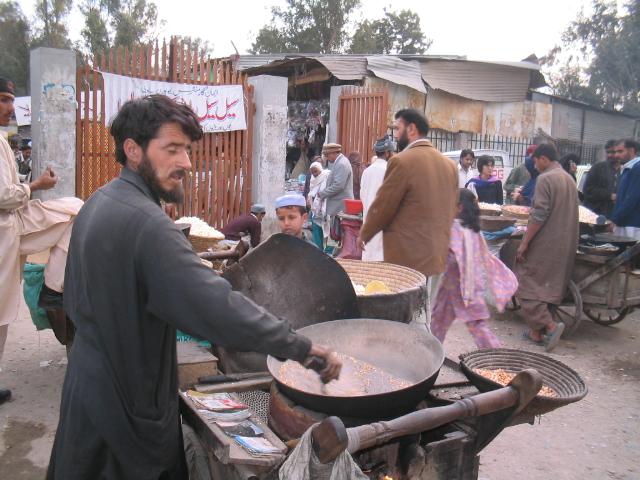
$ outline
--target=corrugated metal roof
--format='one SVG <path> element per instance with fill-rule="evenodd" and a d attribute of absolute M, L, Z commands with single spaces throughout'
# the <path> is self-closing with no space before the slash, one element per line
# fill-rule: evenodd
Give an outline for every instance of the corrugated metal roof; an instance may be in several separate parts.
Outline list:
<path fill-rule="evenodd" d="M 246 70 L 244 69 L 259 67 L 278 60 L 282 60 L 288 56 L 285 54 L 262 54 L 258 55 L 240 55 L 237 65 L 237 69 L 242 70 Z"/>
<path fill-rule="evenodd" d="M 360 80 L 365 77 L 371 74 L 367 69 L 367 61 L 365 56 L 353 55 L 320 55 L 318 56 L 310 57 L 320 62 L 336 77 L 341 80 Z"/>
<path fill-rule="evenodd" d="M 394 56 L 382 55 L 366 56 L 368 69 L 378 77 L 400 85 L 405 85 L 421 92 L 426 93 L 426 89 L 423 81 L 419 62 L 415 60 L 410 60 L 406 61 Z"/>
<path fill-rule="evenodd" d="M 508 101 L 520 101 L 525 99 L 531 82 L 531 71 L 536 69 L 530 69 L 508 65 L 502 65 L 495 62 L 491 63 L 466 61 L 448 61 L 433 60 L 421 63 L 421 70 L 423 78 L 431 88 L 444 90 L 450 93 L 475 100 L 503 102 Z M 528 62 L 519 62 L 529 64 L 535 67 L 537 66 Z"/>

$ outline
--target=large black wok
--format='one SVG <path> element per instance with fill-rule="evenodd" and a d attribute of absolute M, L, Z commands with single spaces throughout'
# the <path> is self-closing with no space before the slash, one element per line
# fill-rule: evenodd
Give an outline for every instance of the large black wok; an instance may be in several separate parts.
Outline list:
<path fill-rule="evenodd" d="M 275 234 L 240 259 L 240 261 L 225 271 L 222 275 L 231 285 L 232 289 L 240 292 L 274 315 L 288 320 L 295 330 L 314 324 L 338 319 L 359 318 L 360 314 L 357 298 L 349 276 L 335 260 L 312 244 L 286 234 Z M 251 372 L 266 371 L 266 355 L 228 350 L 222 363 L 226 373 Z"/>
<path fill-rule="evenodd" d="M 443 346 L 433 335 L 422 329 L 394 321 L 367 319 L 351 319 L 334 321 L 302 328 L 301 332 L 316 342 L 330 346 L 336 352 L 357 358 L 401 379 L 412 382 L 412 386 L 391 392 L 373 395 L 348 397 L 328 396 L 309 393 L 284 385 L 278 373 L 283 362 L 270 356 L 267 363 L 269 370 L 276 381 L 281 392 L 294 402 L 311 410 L 344 417 L 374 419 L 393 418 L 407 413 L 417 406 L 434 384 L 444 360 L 445 355 Z"/>

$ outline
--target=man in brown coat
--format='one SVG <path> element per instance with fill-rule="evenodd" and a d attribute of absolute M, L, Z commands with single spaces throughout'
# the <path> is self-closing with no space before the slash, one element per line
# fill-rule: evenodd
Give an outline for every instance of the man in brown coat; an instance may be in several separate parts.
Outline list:
<path fill-rule="evenodd" d="M 370 241 L 376 233 L 383 230 L 384 261 L 412 268 L 421 272 L 427 277 L 443 273 L 448 252 L 451 228 L 457 211 L 458 187 L 458 173 L 456 164 L 442 154 L 425 138 L 430 126 L 423 113 L 416 109 L 405 109 L 397 112 L 395 129 L 398 148 L 400 152 L 389 160 L 384 180 L 370 208 L 358 240 L 360 248 L 366 248 L 366 242 Z"/>

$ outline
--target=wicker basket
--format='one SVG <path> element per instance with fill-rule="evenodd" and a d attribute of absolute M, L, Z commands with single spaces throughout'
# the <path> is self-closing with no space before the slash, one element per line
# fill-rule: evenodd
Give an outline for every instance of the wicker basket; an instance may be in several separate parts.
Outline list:
<path fill-rule="evenodd" d="M 192 245 L 197 253 L 205 252 L 216 245 L 216 244 L 225 237 L 207 237 L 190 234 L 189 236 L 189 240 Z"/>
<path fill-rule="evenodd" d="M 527 213 L 520 213 L 509 209 L 510 206 L 503 206 L 502 211 L 502 215 L 508 217 L 517 219 L 528 220 L 531 214 Z"/>
<path fill-rule="evenodd" d="M 460 361 L 461 370 L 473 385 L 481 392 L 492 391 L 503 386 L 473 371 L 475 369 L 487 369 L 492 370 L 503 369 L 508 373 L 516 374 L 525 369 L 532 368 L 537 370 L 542 376 L 543 385 L 552 389 L 559 396 L 553 397 L 538 395 L 525 407 L 522 413 L 526 415 L 541 415 L 552 411 L 558 408 L 581 400 L 587 393 L 588 389 L 582 378 L 572 369 L 566 365 L 548 356 L 521 350 L 501 348 L 497 349 L 484 349 L 461 355 Z"/>
<path fill-rule="evenodd" d="M 480 208 L 480 214 L 483 216 L 500 216 L 501 214 L 501 212 L 497 210 L 487 209 Z"/>
<path fill-rule="evenodd" d="M 501 216 L 484 216 L 484 215 L 480 217 L 480 225 L 481 229 L 489 232 L 493 232 L 500 231 L 515 224 L 517 220 L 512 218 L 508 218 Z"/>
<path fill-rule="evenodd" d="M 408 323 L 425 308 L 427 298 L 426 283 L 426 277 L 418 271 L 402 266 L 381 262 L 373 262 L 336 258 L 337 262 L 342 266 L 354 283 L 365 286 L 370 282 L 375 280 L 383 282 L 389 289 L 391 293 L 358 294 L 357 296 L 362 318 L 383 319 Z"/>

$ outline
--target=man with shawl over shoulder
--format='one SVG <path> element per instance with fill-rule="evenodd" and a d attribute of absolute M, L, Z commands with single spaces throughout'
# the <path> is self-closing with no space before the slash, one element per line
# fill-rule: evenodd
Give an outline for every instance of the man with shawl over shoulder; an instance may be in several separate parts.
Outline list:
<path fill-rule="evenodd" d="M 32 193 L 39 190 L 45 191 L 54 188 L 58 180 L 57 174 L 48 166 L 42 174 L 30 183 L 21 184 L 14 153 L 4 136 L 0 136 L 0 359 L 2 358 L 7 337 L 9 325 L 17 318 L 20 301 L 22 296 L 21 275 L 27 256 L 49 250 L 49 259 L 44 270 L 44 281 L 38 302 L 39 307 L 49 310 L 62 310 L 65 268 L 70 235 L 75 217 L 83 203 L 80 199 L 71 197 L 48 200 L 30 199 Z M 5 78 L 0 78 L 0 126 L 8 126 L 15 112 L 13 83 Z M 0 389 L 0 405 L 11 398 L 11 392 L 7 389 Z"/>
<path fill-rule="evenodd" d="M 578 195 L 575 183 L 570 175 L 564 171 L 558 162 L 558 155 L 554 146 L 546 142 L 537 147 L 532 155 L 536 170 L 540 172 L 537 181 L 526 232 L 517 253 L 517 261 L 514 268 L 519 284 L 516 295 L 522 307 L 523 316 L 531 330 L 522 334 L 524 339 L 549 351 L 557 346 L 565 325 L 554 320 L 553 313 L 565 296 L 573 269 L 578 242 L 579 229 L 578 218 Z"/>

